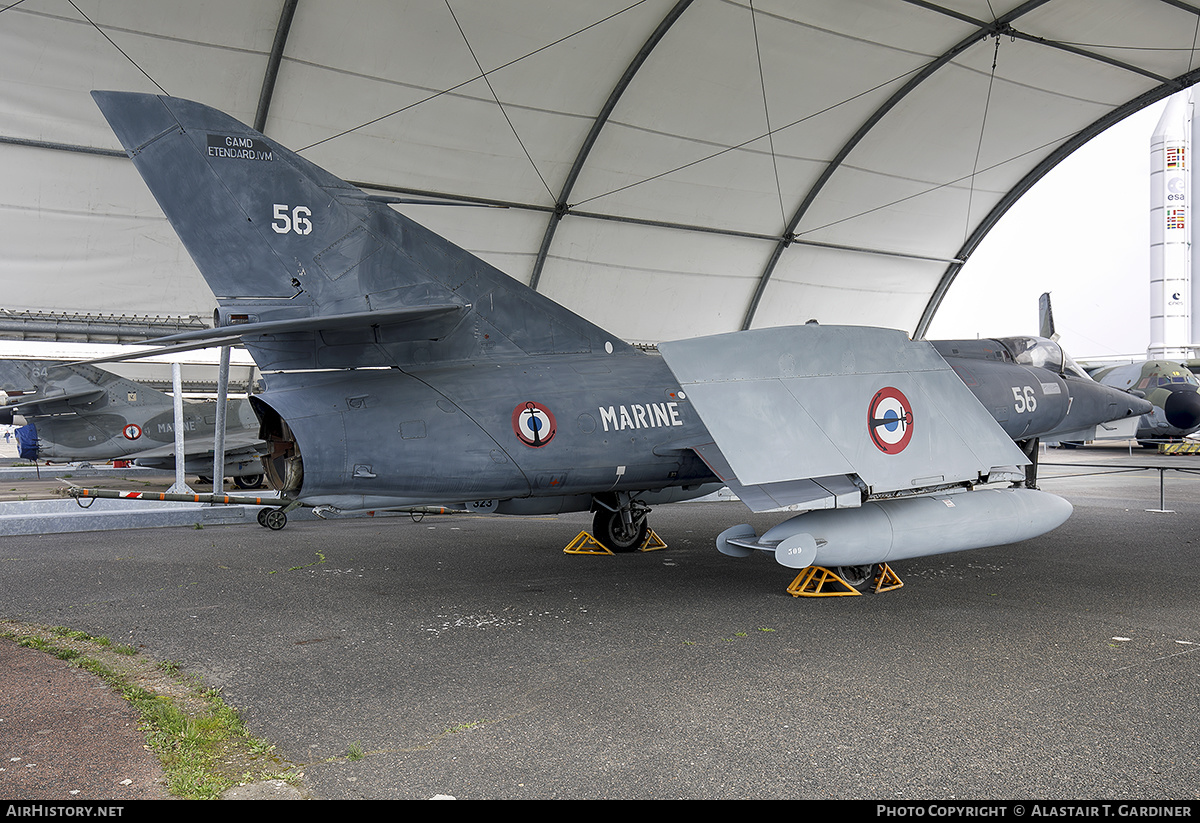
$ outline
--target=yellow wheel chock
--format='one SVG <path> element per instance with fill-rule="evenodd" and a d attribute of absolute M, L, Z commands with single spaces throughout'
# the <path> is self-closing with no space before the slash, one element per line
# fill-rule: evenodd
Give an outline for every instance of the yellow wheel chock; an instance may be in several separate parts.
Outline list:
<path fill-rule="evenodd" d="M 648 532 L 646 540 L 638 551 L 647 552 L 667 548 L 667 545 L 651 528 Z"/>
<path fill-rule="evenodd" d="M 846 596 L 861 596 L 860 592 L 848 584 L 835 573 L 822 567 L 810 566 L 798 575 L 788 587 L 787 591 L 795 597 L 823 597 Z"/>
<path fill-rule="evenodd" d="M 822 567 L 810 566 L 794 579 L 786 590 L 795 597 L 819 597 L 860 596 L 862 593 L 847 583 L 839 576 L 830 570 Z M 887 564 L 882 564 L 874 579 L 870 590 L 875 594 L 901 588 L 904 584 Z"/>
<path fill-rule="evenodd" d="M 904 583 L 886 563 L 881 565 L 880 571 L 876 576 L 874 580 L 873 593 L 879 593 L 889 591 L 903 587 Z"/>
<path fill-rule="evenodd" d="M 573 554 L 604 555 L 609 555 L 613 554 L 610 550 L 598 541 L 588 531 L 583 531 L 564 549 L 564 553 Z"/>
<path fill-rule="evenodd" d="M 596 539 L 588 531 L 583 531 L 565 548 L 563 553 L 587 555 L 613 555 L 614 553 Z M 647 538 L 638 551 L 645 552 L 666 548 L 667 545 L 652 529 L 648 531 Z"/>

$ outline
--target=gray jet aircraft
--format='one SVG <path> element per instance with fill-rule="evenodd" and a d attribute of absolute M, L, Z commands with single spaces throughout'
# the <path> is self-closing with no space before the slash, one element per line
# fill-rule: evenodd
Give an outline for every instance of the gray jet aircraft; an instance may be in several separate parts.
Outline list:
<path fill-rule="evenodd" d="M 1152 411 L 1138 418 L 1136 438 L 1142 446 L 1152 448 L 1163 442 L 1182 439 L 1200 429 L 1200 383 L 1186 364 L 1178 361 L 1155 359 L 1121 365 L 1096 368 L 1089 372 L 1094 379 L 1103 384 L 1137 393 L 1152 403 Z"/>
<path fill-rule="evenodd" d="M 266 390 L 249 399 L 273 450 L 267 473 L 288 504 L 349 511 L 463 502 L 474 511 L 523 514 L 592 511 L 595 537 L 614 551 L 636 550 L 646 542 L 651 505 L 699 497 L 728 484 L 753 511 L 810 511 L 783 524 L 786 535 L 756 537 L 744 529 L 720 542 L 732 554 L 767 549 L 785 566 L 865 566 L 902 558 L 1023 540 L 1056 527 L 1070 515 L 1070 503 L 1033 487 L 1037 437 L 1145 412 L 1146 402 L 1065 371 L 1056 345 L 1040 364 L 1027 356 L 1048 348 L 971 340 L 937 347 L 889 329 L 810 325 L 739 332 L 660 345 L 661 356 L 636 349 L 390 208 L 393 198 L 367 194 L 219 111 L 182 99 L 120 92 L 93 92 L 95 100 L 218 299 L 214 329 L 159 339 L 166 348 L 244 343 L 263 373 Z"/>
<path fill-rule="evenodd" d="M 1133 435 L 1143 447 L 1154 447 L 1161 442 L 1181 439 L 1200 429 L 1200 383 L 1186 363 L 1164 359 L 1148 359 L 1114 366 L 1102 365 L 1084 365 L 1087 374 L 1102 384 L 1130 392 L 1149 401 L 1152 406 L 1151 411 L 1138 418 Z M 1040 333 L 1044 338 L 1057 339 L 1049 293 L 1043 293 L 1039 301 Z"/>
<path fill-rule="evenodd" d="M 0 423 L 22 422 L 16 432 L 19 454 L 24 459 L 70 462 L 129 460 L 140 466 L 173 470 L 175 465 L 174 406 L 172 396 L 88 364 L 13 359 L 0 361 L 0 387 L 8 396 L 0 409 Z M 258 420 L 246 400 L 229 400 L 227 413 L 226 458 L 224 472 L 240 489 L 260 486 L 265 472 L 260 455 L 266 445 L 258 436 Z M 215 403 L 211 401 L 184 401 L 185 472 L 210 477 L 213 471 Z"/>

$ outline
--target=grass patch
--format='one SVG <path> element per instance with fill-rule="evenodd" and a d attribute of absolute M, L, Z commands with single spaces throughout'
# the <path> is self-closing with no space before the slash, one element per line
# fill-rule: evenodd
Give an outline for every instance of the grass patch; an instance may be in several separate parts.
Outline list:
<path fill-rule="evenodd" d="M 225 704 L 217 691 L 182 677 L 177 663 L 148 661 L 129 645 L 114 645 L 107 639 L 60 627 L 40 627 L 0 622 L 0 635 L 26 647 L 38 649 L 91 672 L 130 703 L 141 716 L 140 727 L 163 767 L 169 793 L 183 799 L 215 799 L 228 788 L 265 780 L 282 780 L 297 786 L 303 776 L 294 765 L 277 759 L 269 742 L 252 736 L 235 709 Z"/>

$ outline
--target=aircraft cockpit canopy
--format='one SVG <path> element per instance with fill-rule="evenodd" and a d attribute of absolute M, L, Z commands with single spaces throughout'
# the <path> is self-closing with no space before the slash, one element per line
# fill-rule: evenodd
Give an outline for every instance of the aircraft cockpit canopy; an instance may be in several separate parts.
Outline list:
<path fill-rule="evenodd" d="M 1081 378 L 1090 379 L 1084 370 L 1054 341 L 1047 338 L 1031 336 L 1001 338 L 997 339 L 1010 353 L 1015 361 L 1023 365 L 1048 369 L 1064 373 L 1068 373 Z"/>
<path fill-rule="evenodd" d="M 1185 385 L 1194 386 L 1200 385 L 1200 383 L 1192 372 L 1183 365 L 1177 366 L 1168 366 L 1160 369 L 1156 369 L 1148 376 L 1142 379 L 1136 388 L 1143 389 Z"/>

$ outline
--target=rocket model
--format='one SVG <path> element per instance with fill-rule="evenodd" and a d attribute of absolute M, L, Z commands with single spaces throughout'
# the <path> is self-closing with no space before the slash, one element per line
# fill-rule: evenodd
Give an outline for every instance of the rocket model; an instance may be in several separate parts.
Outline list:
<path fill-rule="evenodd" d="M 1151 138 L 1150 310 L 1150 342 L 1147 355 L 1152 359 L 1180 360 L 1192 357 L 1192 343 L 1200 339 L 1193 326 L 1200 317 L 1200 310 L 1192 304 L 1191 273 L 1192 218 L 1190 214 L 1191 186 L 1192 101 L 1190 92 L 1175 94 L 1169 101 Z"/>

